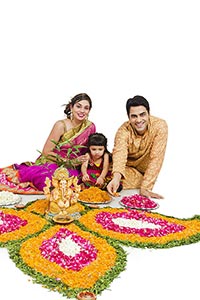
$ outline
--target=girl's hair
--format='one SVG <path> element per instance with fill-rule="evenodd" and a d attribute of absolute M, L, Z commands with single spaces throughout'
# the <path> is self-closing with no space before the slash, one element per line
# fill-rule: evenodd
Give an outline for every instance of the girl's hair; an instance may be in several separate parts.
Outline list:
<path fill-rule="evenodd" d="M 85 93 L 81 93 L 76 95 L 69 101 L 69 103 L 64 105 L 65 107 L 64 112 L 67 116 L 67 118 L 70 118 L 71 112 L 71 111 L 70 107 L 76 105 L 74 104 L 83 100 L 87 100 L 89 104 L 91 110 L 92 106 L 92 101 L 90 97 Z"/>
<path fill-rule="evenodd" d="M 144 106 L 148 112 L 149 114 L 150 110 L 150 109 L 148 101 L 142 96 L 137 95 L 132 98 L 128 99 L 126 105 L 126 110 L 129 117 L 130 109 L 130 107 L 135 106 L 133 107 L 138 106 Z"/>
<path fill-rule="evenodd" d="M 101 133 L 92 133 L 94 134 L 90 134 L 88 138 L 88 144 L 87 142 L 88 150 L 90 146 L 104 146 L 105 150 L 105 152 L 109 153 L 109 152 L 107 148 L 107 138 Z"/>

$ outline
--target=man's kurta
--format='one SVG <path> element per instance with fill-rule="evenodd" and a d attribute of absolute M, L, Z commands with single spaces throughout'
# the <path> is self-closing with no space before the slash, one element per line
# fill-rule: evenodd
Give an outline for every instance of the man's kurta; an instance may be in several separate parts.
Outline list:
<path fill-rule="evenodd" d="M 113 173 L 118 172 L 122 174 L 123 186 L 124 189 L 139 188 L 143 188 L 148 190 L 152 190 L 162 165 L 164 158 L 167 143 L 168 129 L 166 121 L 150 115 L 149 120 L 148 129 L 143 135 L 139 135 L 133 128 L 130 121 L 125 122 L 118 130 L 115 137 L 113 153 Z"/>

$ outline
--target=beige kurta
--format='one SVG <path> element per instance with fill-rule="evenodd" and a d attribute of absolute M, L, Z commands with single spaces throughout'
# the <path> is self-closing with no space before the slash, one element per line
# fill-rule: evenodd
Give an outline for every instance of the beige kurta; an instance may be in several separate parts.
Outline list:
<path fill-rule="evenodd" d="M 113 173 L 118 172 L 122 174 L 123 182 L 123 189 L 138 188 L 145 188 L 151 191 L 155 183 L 157 177 L 160 171 L 164 158 L 167 143 L 168 129 L 166 121 L 156 117 L 150 116 L 148 127 L 148 129 L 143 136 L 138 135 L 131 125 L 129 121 L 123 123 L 116 133 L 113 152 Z"/>

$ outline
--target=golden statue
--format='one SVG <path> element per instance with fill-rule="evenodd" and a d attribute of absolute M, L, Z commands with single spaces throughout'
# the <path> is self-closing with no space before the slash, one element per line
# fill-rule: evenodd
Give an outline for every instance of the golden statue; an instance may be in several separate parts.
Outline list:
<path fill-rule="evenodd" d="M 47 212 L 48 213 L 55 215 L 60 214 L 64 215 L 68 213 L 67 210 L 69 207 L 77 203 L 80 191 L 81 189 L 79 184 L 78 186 L 78 178 L 74 176 L 69 177 L 69 174 L 66 168 L 58 168 L 54 173 L 51 180 L 48 178 L 46 178 L 45 183 L 46 185 L 43 190 L 46 197 L 49 201 L 49 204 Z"/>

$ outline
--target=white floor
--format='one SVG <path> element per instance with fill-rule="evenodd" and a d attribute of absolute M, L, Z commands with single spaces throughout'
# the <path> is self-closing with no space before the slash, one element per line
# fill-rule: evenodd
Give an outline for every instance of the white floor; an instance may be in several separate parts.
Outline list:
<path fill-rule="evenodd" d="M 108 290 L 103 291 L 97 298 L 98 300 L 119 299 L 129 299 L 142 300 L 147 299 L 151 300 L 184 299 L 199 299 L 199 277 L 197 273 L 200 267 L 200 243 L 194 244 L 167 249 L 158 250 L 154 249 L 140 249 L 124 247 L 128 254 L 127 269 L 121 273 L 119 278 L 115 279 Z M 1 295 L 4 295 L 4 299 L 10 299 L 15 298 L 23 300 L 41 299 L 56 300 L 67 299 L 59 294 L 48 290 L 37 284 L 33 284 L 31 279 L 20 271 L 9 258 L 6 248 L 0 248 L 0 258 L 1 264 L 0 271 Z M 180 198 L 176 199 L 166 198 L 158 201 L 161 206 L 156 210 L 165 215 L 183 218 L 189 218 L 196 214 L 200 214 L 199 200 L 192 198 L 187 201 L 183 199 L 180 194 Z M 39 198 L 36 196 L 27 196 L 23 197 L 24 202 Z M 123 191 L 122 195 L 130 193 L 130 191 Z M 110 204 L 117 207 L 117 201 Z M 188 193 L 182 193 L 183 195 Z"/>
<path fill-rule="evenodd" d="M 171 216 L 183 218 L 190 218 L 196 214 L 200 215 L 199 168 L 200 164 L 199 123 L 199 105 L 200 93 L 199 84 L 200 54 L 199 31 L 200 26 L 199 9 L 199 1 L 96 1 L 36 0 L 32 1 L 18 0 L 0 1 L 1 46 L 0 51 L 0 70 L 1 86 L 0 90 L 1 108 L 0 126 L 1 130 L 1 142 L 0 167 L 31 160 L 35 160 L 38 155 L 37 149 L 41 151 L 54 122 L 64 117 L 62 104 L 66 103 L 79 92 L 87 92 L 93 100 L 93 106 L 89 119 L 95 123 L 98 131 L 107 135 L 109 148 L 111 152 L 115 132 L 126 119 L 125 102 L 128 98 L 138 94 L 150 100 L 151 114 L 166 119 L 169 126 L 169 138 L 165 162 L 154 191 L 164 195 L 165 199 L 159 201 L 160 205 L 158 212 Z M 200 299 L 199 279 L 200 261 L 200 243 L 163 250 L 155 250 L 126 248 L 128 255 L 127 269 L 111 285 L 109 290 L 104 290 L 97 300 L 129 299 L 134 300 L 173 300 Z M 37 300 L 66 300 L 58 293 L 51 292 L 32 282 L 30 278 L 20 271 L 9 258 L 6 248 L 0 248 L 0 299 Z M 25 199 L 31 200 L 32 196 Z"/>

